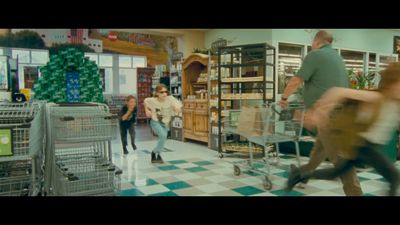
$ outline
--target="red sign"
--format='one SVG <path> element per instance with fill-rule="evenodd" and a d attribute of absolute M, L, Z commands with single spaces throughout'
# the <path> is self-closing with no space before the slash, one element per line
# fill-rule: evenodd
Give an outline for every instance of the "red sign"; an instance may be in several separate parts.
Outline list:
<path fill-rule="evenodd" d="M 112 41 L 118 40 L 117 39 L 117 34 L 114 32 L 110 32 L 108 35 L 108 39 Z"/>

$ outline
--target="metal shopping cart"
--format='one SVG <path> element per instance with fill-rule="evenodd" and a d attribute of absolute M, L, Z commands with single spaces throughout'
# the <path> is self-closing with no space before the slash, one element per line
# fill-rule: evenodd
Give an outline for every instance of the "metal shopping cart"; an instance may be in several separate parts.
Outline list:
<path fill-rule="evenodd" d="M 71 103 L 59 104 L 49 103 L 46 107 L 46 117 L 48 121 L 47 126 L 49 136 L 47 144 L 46 161 L 45 166 L 46 170 L 45 179 L 45 190 L 48 195 L 66 196 L 113 195 L 120 191 L 122 169 L 117 168 L 112 162 L 111 145 L 111 140 L 116 138 L 118 134 L 118 118 L 110 113 L 107 105 L 96 103 Z"/>
<path fill-rule="evenodd" d="M 272 189 L 272 183 L 269 178 L 272 163 L 267 150 L 271 144 L 275 144 L 277 153 L 276 155 L 277 159 L 276 164 L 279 164 L 279 143 L 286 142 L 293 142 L 295 146 L 298 165 L 300 166 L 300 159 L 299 142 L 303 126 L 304 115 L 305 109 L 303 105 L 296 104 L 292 104 L 285 108 L 281 108 L 278 104 L 272 103 L 264 107 L 261 107 L 259 111 L 260 115 L 259 120 L 253 122 L 257 125 L 253 128 L 258 135 L 250 134 L 247 132 L 243 132 L 241 128 L 237 126 L 244 123 L 240 120 L 246 117 L 245 116 L 239 117 L 239 121 L 235 120 L 228 116 L 225 118 L 223 132 L 225 134 L 237 134 L 246 138 L 248 142 L 249 158 L 248 160 L 242 160 L 234 163 L 234 174 L 238 176 L 241 172 L 241 168 L 264 176 L 264 188 L 268 190 Z M 264 157 L 260 160 L 255 160 L 253 156 L 255 144 L 264 147 Z M 241 110 L 232 110 L 236 114 L 241 113 Z"/>
<path fill-rule="evenodd" d="M 43 175 L 42 167 L 45 135 L 44 126 L 44 102 L 36 102 L 14 103 L 0 103 L 0 195 L 7 196 L 35 196 L 41 194 Z"/>

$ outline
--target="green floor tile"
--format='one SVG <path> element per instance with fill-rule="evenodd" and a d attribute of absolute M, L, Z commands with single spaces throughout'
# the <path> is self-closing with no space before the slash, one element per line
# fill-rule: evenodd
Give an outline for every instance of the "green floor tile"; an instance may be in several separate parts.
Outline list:
<path fill-rule="evenodd" d="M 187 163 L 187 161 L 183 160 L 171 160 L 173 161 L 168 161 L 168 163 L 173 164 L 178 164 Z"/>
<path fill-rule="evenodd" d="M 292 190 L 292 191 L 288 193 L 283 189 L 279 190 L 271 191 L 271 193 L 276 195 L 279 196 L 304 196 L 305 194 L 298 192 L 294 190 Z"/>
<path fill-rule="evenodd" d="M 284 178 L 288 178 L 289 173 L 286 171 L 282 172 L 274 173 L 274 175 L 279 176 Z"/>
<path fill-rule="evenodd" d="M 253 195 L 256 194 L 263 193 L 264 191 L 260 189 L 256 188 L 252 186 L 243 186 L 245 187 L 241 187 L 233 189 L 232 190 L 242 195 L 247 196 Z"/>
<path fill-rule="evenodd" d="M 158 167 L 159 169 L 164 171 L 171 170 L 179 169 L 179 168 L 173 165 L 168 165 L 166 166 L 160 166 Z"/>
<path fill-rule="evenodd" d="M 171 190 L 175 190 L 180 189 L 191 187 L 191 185 L 185 182 L 181 181 L 176 181 L 178 182 L 167 183 L 169 184 L 164 184 L 164 186 Z"/>
<path fill-rule="evenodd" d="M 364 177 L 358 176 L 359 181 L 361 182 L 370 180 L 372 180 Z"/>
<path fill-rule="evenodd" d="M 192 168 L 188 168 L 184 169 L 190 172 L 197 172 L 206 171 L 208 170 L 202 167 L 193 167 Z"/>
<path fill-rule="evenodd" d="M 171 191 L 167 192 L 158 193 L 154 194 L 148 196 L 179 196 L 177 194 Z"/>
<path fill-rule="evenodd" d="M 260 174 L 255 173 L 251 171 L 245 171 L 242 173 L 250 176 L 259 176 Z"/>
<path fill-rule="evenodd" d="M 197 162 L 192 162 L 195 164 L 200 166 L 213 165 L 211 164 L 215 164 L 209 161 L 199 161 Z"/>
<path fill-rule="evenodd" d="M 292 155 L 280 155 L 280 158 L 283 159 L 292 159 L 297 157 L 293 155 Z"/>
<path fill-rule="evenodd" d="M 145 194 L 138 190 L 134 188 L 130 189 L 122 190 L 119 194 L 119 196 L 144 196 Z"/>
<path fill-rule="evenodd" d="M 363 196 L 376 196 L 370 193 L 364 193 Z"/>

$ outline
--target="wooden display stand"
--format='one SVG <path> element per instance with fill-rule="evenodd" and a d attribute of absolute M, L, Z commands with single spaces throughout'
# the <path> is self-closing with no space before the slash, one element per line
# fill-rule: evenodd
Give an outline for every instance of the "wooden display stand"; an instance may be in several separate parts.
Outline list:
<path fill-rule="evenodd" d="M 205 94 L 202 99 L 198 97 L 195 99 L 188 99 L 189 95 L 193 96 L 196 95 L 195 91 L 197 87 L 201 87 L 207 90 L 208 88 L 207 82 L 197 82 L 198 79 L 201 73 L 207 73 L 207 69 L 209 60 L 207 55 L 195 53 L 191 55 L 183 62 L 182 66 L 183 70 L 182 77 L 182 88 L 183 110 L 183 137 L 185 142 L 187 138 L 188 139 L 195 140 L 202 142 L 208 143 L 209 137 L 209 127 L 208 98 Z"/>

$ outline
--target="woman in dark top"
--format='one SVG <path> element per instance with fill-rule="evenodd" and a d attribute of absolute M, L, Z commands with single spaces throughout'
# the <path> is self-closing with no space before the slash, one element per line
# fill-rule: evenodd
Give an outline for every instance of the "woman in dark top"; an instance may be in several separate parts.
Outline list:
<path fill-rule="evenodd" d="M 127 133 L 129 130 L 129 132 L 131 139 L 131 143 L 134 150 L 138 149 L 137 148 L 135 144 L 135 132 L 134 125 L 136 122 L 137 112 L 136 99 L 134 96 L 130 95 L 126 97 L 126 103 L 122 108 L 119 115 L 120 125 L 120 130 L 121 138 L 123 149 L 124 154 L 128 154 L 127 147 L 126 149 L 127 143 Z"/>

